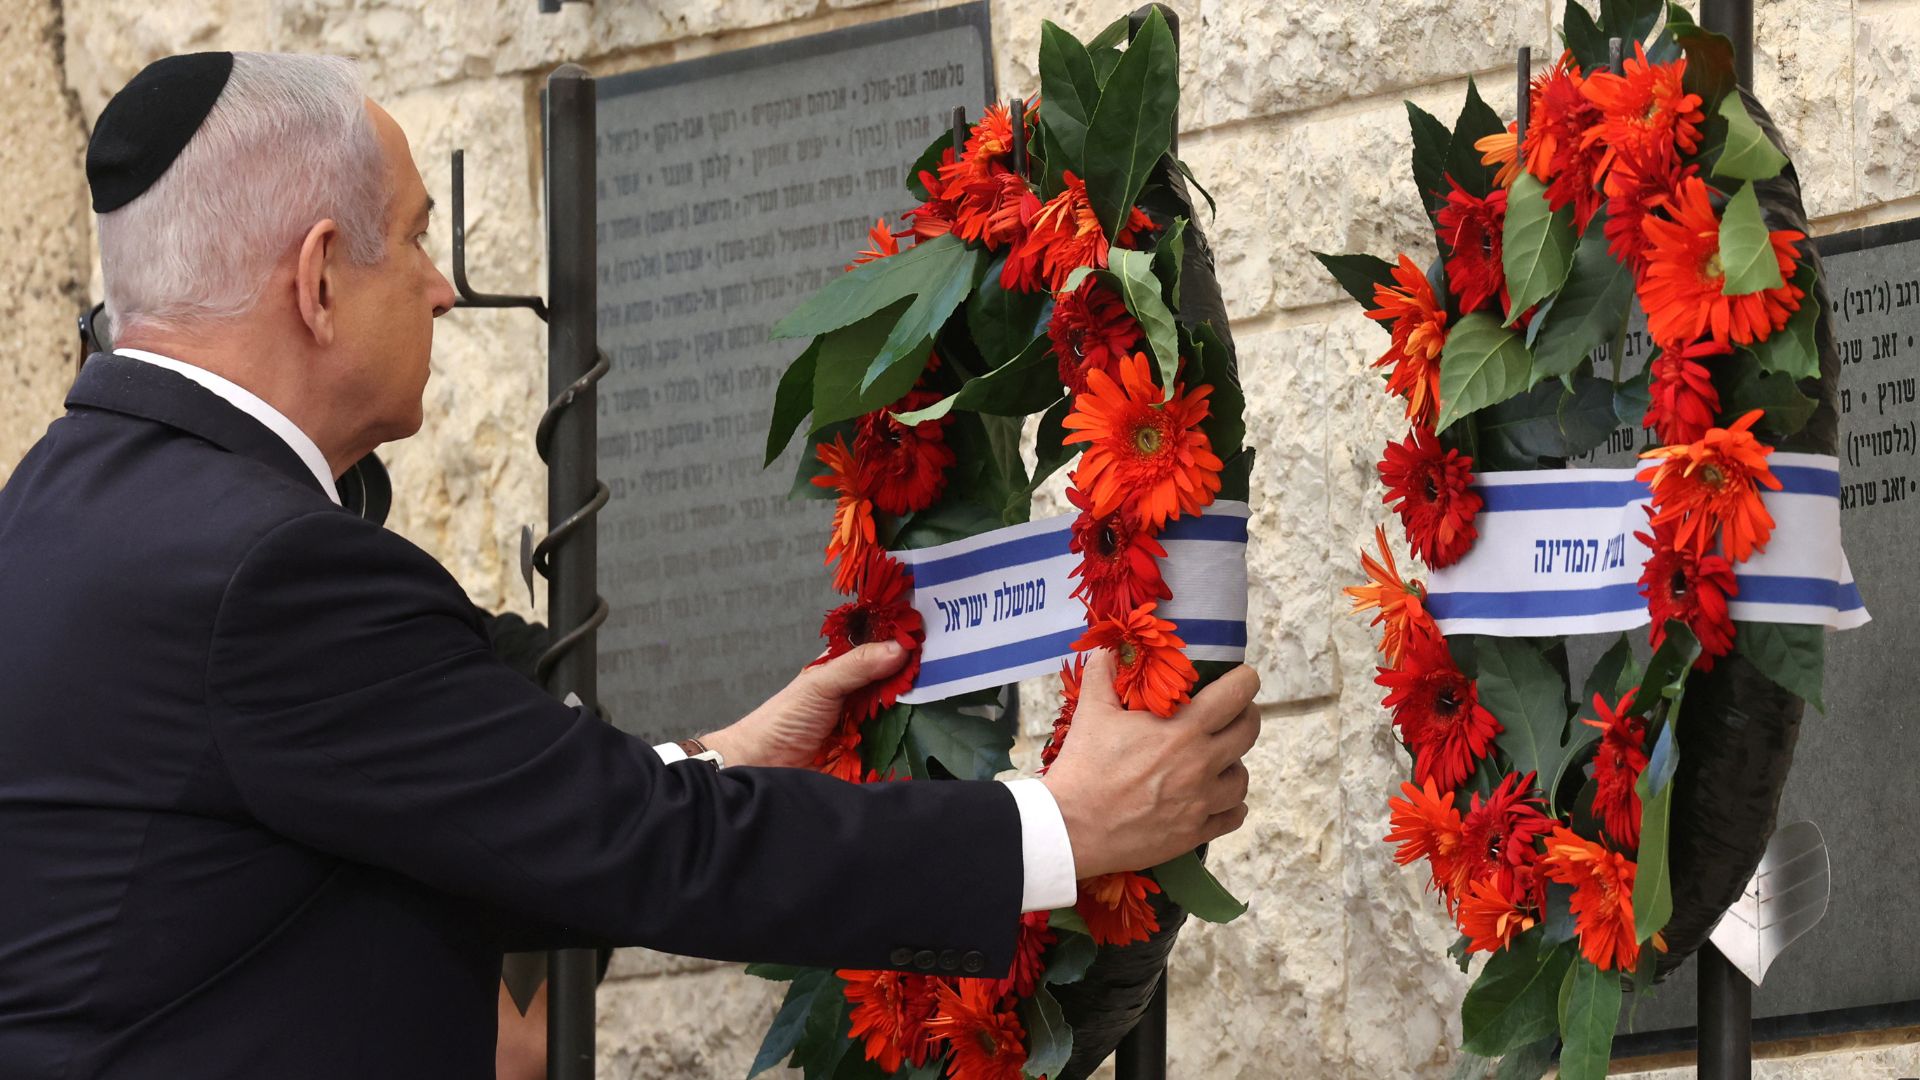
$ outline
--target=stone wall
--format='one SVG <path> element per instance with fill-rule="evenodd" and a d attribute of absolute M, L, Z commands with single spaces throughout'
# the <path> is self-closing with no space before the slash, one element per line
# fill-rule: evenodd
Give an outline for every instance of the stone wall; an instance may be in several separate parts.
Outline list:
<path fill-rule="evenodd" d="M 1465 981 L 1439 951 L 1452 935 L 1415 874 L 1397 870 L 1384 843 L 1387 797 L 1405 769 L 1377 703 L 1371 638 L 1337 593 L 1355 577 L 1358 540 L 1384 517 L 1372 469 L 1380 445 L 1402 427 L 1368 368 L 1384 341 L 1312 262 L 1307 250 L 1430 251 L 1407 171 L 1406 98 L 1450 120 L 1472 74 L 1497 110 L 1512 112 L 1514 47 L 1552 56 L 1552 5 L 1491 0 L 1183 0 L 1184 156 L 1220 203 L 1210 229 L 1241 354 L 1252 438 L 1262 453 L 1255 483 L 1253 622 L 1268 733 L 1252 757 L 1257 807 L 1247 827 L 1214 849 L 1220 877 L 1254 907 L 1232 927 L 1195 926 L 1184 938 L 1173 969 L 1172 1076 L 1418 1078 L 1448 1075 Z M 929 3 L 846 0 L 604 0 L 541 16 L 530 0 L 9 0 L 23 15 L 0 24 L 0 62 L 17 132 L 0 149 L 15 194 L 0 204 L 0 296 L 9 391 L 0 401 L 0 477 L 54 414 L 71 368 L 71 318 L 86 293 L 91 239 L 80 170 L 85 128 L 114 89 L 155 56 L 207 47 L 324 50 L 365 56 L 374 91 L 407 129 L 431 191 L 446 191 L 448 150 L 468 148 L 470 259 L 480 289 L 543 291 L 536 98 L 541 76 L 563 60 L 619 72 L 925 9 Z M 401 500 L 393 525 L 447 562 L 481 603 L 530 610 L 513 567 L 517 524 L 543 517 L 542 475 L 526 438 L 541 405 L 543 337 L 529 315 L 466 311 L 442 322 L 424 433 L 388 454 Z M 1759 6 L 1757 86 L 1787 133 L 1821 231 L 1920 215 L 1920 109 L 1914 108 L 1920 5 L 1910 0 L 1777 0 Z M 620 955 L 601 996 L 601 1077 L 741 1077 L 775 1004 L 774 990 L 725 968 L 634 952 Z M 1040 19 L 1089 35 L 1123 8 L 1084 0 L 994 0 L 995 52 L 1001 93 L 1031 92 Z M 1760 1076 L 1900 1075 L 1920 1072 L 1914 1045 L 1768 1063 Z M 1051 686 L 1026 687 L 1029 725 L 1019 758 L 1030 764 L 1051 707 Z M 449 237 L 443 222 L 432 233 L 444 268 Z"/>

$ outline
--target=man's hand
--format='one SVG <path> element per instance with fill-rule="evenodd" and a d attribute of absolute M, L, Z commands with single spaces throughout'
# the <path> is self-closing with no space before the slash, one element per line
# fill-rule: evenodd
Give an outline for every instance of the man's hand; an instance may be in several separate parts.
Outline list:
<path fill-rule="evenodd" d="M 1060 754 L 1043 779 L 1058 804 L 1067 827 L 1078 878 L 1148 868 L 1239 828 L 1246 818 L 1249 775 L 1241 760 L 1256 742 L 1261 723 L 1257 707 L 1251 704 L 1260 682 L 1253 669 L 1241 664 L 1204 689 L 1170 719 L 1122 708 L 1113 691 L 1114 659 L 1103 649 L 1089 658 L 1073 723 Z"/>
<path fill-rule="evenodd" d="M 799 767 L 810 764 L 838 721 L 845 697 L 900 670 L 907 657 L 901 645 L 890 641 L 863 645 L 829 662 L 803 670 L 791 683 L 760 707 L 728 728 L 703 736 L 701 741 L 721 755 L 727 765 Z"/>

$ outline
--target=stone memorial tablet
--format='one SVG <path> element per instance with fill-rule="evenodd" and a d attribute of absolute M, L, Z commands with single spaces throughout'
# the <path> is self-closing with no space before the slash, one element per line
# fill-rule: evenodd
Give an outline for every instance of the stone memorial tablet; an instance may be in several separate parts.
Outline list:
<path fill-rule="evenodd" d="M 976 116 L 993 95 L 987 5 L 972 3 L 599 80 L 599 338 L 613 369 L 599 387 L 599 472 L 613 496 L 599 520 L 599 582 L 612 614 L 599 633 L 599 696 L 615 724 L 654 740 L 722 727 L 764 701 L 818 652 L 821 615 L 838 602 L 821 561 L 832 503 L 788 500 L 801 444 L 763 471 L 765 432 L 778 379 L 804 342 L 768 341 L 767 328 L 848 264 L 879 217 L 894 225 L 911 204 L 905 169 L 943 129 L 955 105 Z"/>

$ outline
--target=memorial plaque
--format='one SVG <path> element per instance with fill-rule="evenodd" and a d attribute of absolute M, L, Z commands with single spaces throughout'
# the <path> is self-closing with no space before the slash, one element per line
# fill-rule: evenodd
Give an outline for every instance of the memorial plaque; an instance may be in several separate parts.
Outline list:
<path fill-rule="evenodd" d="M 1916 380 L 1920 378 L 1920 220 L 1817 239 L 1828 278 L 1833 326 L 1842 361 L 1838 395 L 1842 524 L 1845 549 L 1873 622 L 1826 637 L 1825 716 L 1808 707 L 1778 821 L 1812 820 L 1824 833 L 1832 864 L 1832 896 L 1826 919 L 1784 951 L 1753 995 L 1756 1039 L 1920 1023 L 1920 954 L 1914 947 L 1916 898 L 1920 896 L 1920 845 L 1905 814 L 1920 755 L 1920 703 L 1912 666 L 1920 656 L 1920 575 L 1915 575 L 1914 538 L 1920 534 L 1920 461 L 1916 453 Z M 1695 1024 L 1695 966 L 1690 963 L 1640 1005 L 1632 1029 L 1623 1024 L 1619 1055 L 1679 1046 L 1682 1040 L 1657 1033 Z M 1655 1034 L 1629 1038 L 1629 1029 Z"/>
<path fill-rule="evenodd" d="M 598 116 L 599 338 L 613 369 L 599 387 L 599 471 L 613 498 L 599 519 L 600 587 L 612 610 L 598 637 L 601 702 L 619 727 L 655 740 L 711 730 L 745 714 L 786 683 L 818 650 L 821 615 L 838 602 L 822 562 L 832 503 L 788 500 L 802 441 L 763 471 L 765 434 L 779 377 L 805 341 L 768 341 L 768 328 L 847 265 L 878 217 L 894 225 L 911 204 L 905 171 L 961 105 L 975 118 L 992 95 L 988 12 L 985 3 L 952 7 L 599 80 Z"/>

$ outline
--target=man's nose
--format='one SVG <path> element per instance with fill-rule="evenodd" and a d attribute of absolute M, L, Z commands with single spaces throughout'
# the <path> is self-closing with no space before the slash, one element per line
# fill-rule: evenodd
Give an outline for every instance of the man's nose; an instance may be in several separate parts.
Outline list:
<path fill-rule="evenodd" d="M 434 282 L 430 290 L 430 298 L 433 303 L 433 314 L 436 319 L 454 308 L 456 297 L 455 292 L 445 275 L 441 273 L 436 264 L 433 268 Z"/>

